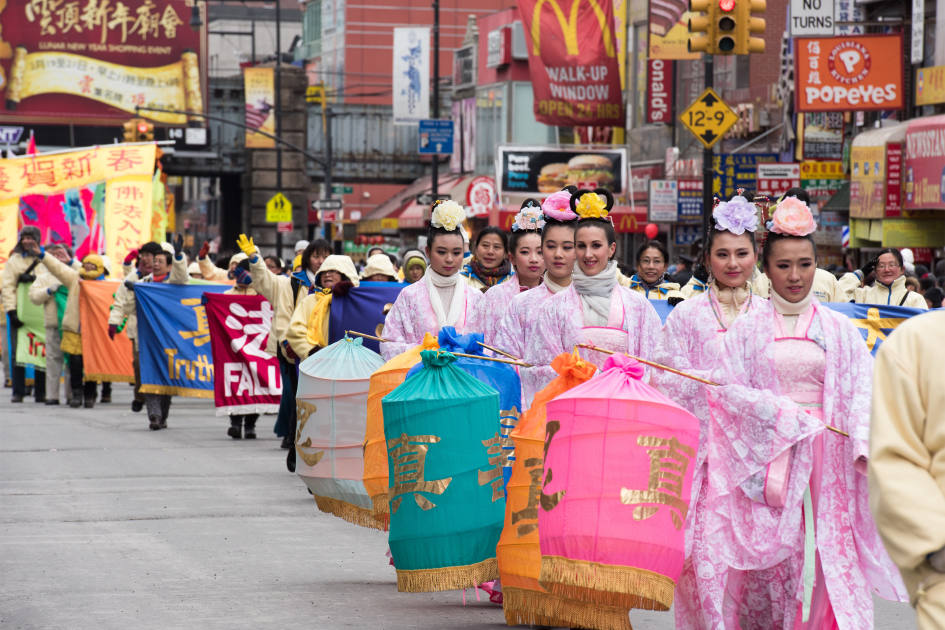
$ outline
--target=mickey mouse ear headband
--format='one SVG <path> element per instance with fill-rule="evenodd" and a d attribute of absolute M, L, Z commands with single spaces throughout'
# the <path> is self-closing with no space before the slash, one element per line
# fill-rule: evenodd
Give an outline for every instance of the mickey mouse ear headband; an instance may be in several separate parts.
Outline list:
<path fill-rule="evenodd" d="M 572 196 L 570 202 L 571 209 L 582 219 L 608 219 L 608 216 L 615 202 L 615 198 L 609 190 L 602 188 L 598 188 L 592 191 L 579 189 Z"/>

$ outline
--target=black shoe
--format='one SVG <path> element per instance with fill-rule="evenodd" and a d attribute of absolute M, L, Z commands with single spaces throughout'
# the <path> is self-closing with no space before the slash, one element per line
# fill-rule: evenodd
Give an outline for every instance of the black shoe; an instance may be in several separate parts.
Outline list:
<path fill-rule="evenodd" d="M 70 408 L 81 408 L 83 403 L 82 398 L 75 397 L 69 400 L 68 404 Z"/>
<path fill-rule="evenodd" d="M 234 439 L 242 439 L 241 428 L 241 419 L 232 419 L 230 426 L 227 430 L 227 435 Z"/>
<path fill-rule="evenodd" d="M 60 405 L 60 401 L 57 399 L 46 399 L 45 404 L 45 405 L 50 406 L 56 406 Z"/>
<path fill-rule="evenodd" d="M 157 430 L 161 429 L 161 422 L 160 418 L 156 417 L 149 417 L 149 429 L 153 431 L 157 431 Z"/>
<path fill-rule="evenodd" d="M 95 403 L 95 399 L 93 398 L 85 398 L 84 403 L 84 407 L 87 408 L 94 408 Z"/>
<path fill-rule="evenodd" d="M 288 451 L 286 460 L 286 464 L 287 468 L 290 473 L 294 473 L 296 470 L 296 453 L 294 447 Z"/>
<path fill-rule="evenodd" d="M 165 418 L 161 418 L 159 422 L 160 428 L 162 429 L 166 429 L 167 427 L 167 419 Z"/>
<path fill-rule="evenodd" d="M 288 435 L 283 437 L 281 444 L 281 448 L 284 449 L 288 449 L 292 447 L 292 442 L 289 436 Z"/>
<path fill-rule="evenodd" d="M 11 403 L 22 403 L 24 398 L 23 395 L 15 394 L 11 397 Z"/>
<path fill-rule="evenodd" d="M 256 439 L 255 426 L 255 420 L 244 420 L 243 433 L 243 439 Z"/>
<path fill-rule="evenodd" d="M 112 401 L 110 393 L 109 395 L 102 394 L 100 399 L 99 402 L 102 403 L 111 403 Z"/>
<path fill-rule="evenodd" d="M 38 396 L 35 398 L 35 402 L 38 403 L 43 403 L 47 400 L 46 399 L 44 395 L 42 396 Z"/>
<path fill-rule="evenodd" d="M 131 408 L 133 412 L 137 413 L 141 411 L 144 406 L 144 402 L 140 400 L 133 400 L 131 404 Z"/>

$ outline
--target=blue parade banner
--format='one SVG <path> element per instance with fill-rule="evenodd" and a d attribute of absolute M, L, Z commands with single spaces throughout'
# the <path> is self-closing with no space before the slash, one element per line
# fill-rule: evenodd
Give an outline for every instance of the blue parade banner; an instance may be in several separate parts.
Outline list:
<path fill-rule="evenodd" d="M 346 329 L 383 337 L 383 326 L 385 318 L 400 292 L 407 285 L 402 283 L 382 282 L 361 282 L 359 286 L 351 289 L 346 296 L 333 296 L 331 306 L 329 322 L 329 342 L 333 343 L 343 338 Z M 364 346 L 379 353 L 379 342 L 364 338 Z"/>
<path fill-rule="evenodd" d="M 895 306 L 851 303 L 823 303 L 828 307 L 847 316 L 850 320 L 860 331 L 869 349 L 874 356 L 882 343 L 895 328 L 907 319 L 913 316 L 928 312 L 927 310 Z"/>
<path fill-rule="evenodd" d="M 138 326 L 138 346 L 142 393 L 178 395 L 212 399 L 214 395 L 214 376 L 208 318 L 201 298 L 205 292 L 222 293 L 231 287 L 224 285 L 177 285 L 157 283 L 138 283 L 134 285 Z"/>

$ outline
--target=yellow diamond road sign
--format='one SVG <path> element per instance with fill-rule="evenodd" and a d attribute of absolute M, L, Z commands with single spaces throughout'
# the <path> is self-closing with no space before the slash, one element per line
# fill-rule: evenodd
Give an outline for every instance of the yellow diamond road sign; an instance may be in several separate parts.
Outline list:
<path fill-rule="evenodd" d="M 732 109 L 726 105 L 713 89 L 707 88 L 680 116 L 681 122 L 703 143 L 706 148 L 711 148 L 726 132 L 733 125 L 738 121 L 738 117 Z"/>
<path fill-rule="evenodd" d="M 267 202 L 266 209 L 266 221 L 271 223 L 288 222 L 292 222 L 292 203 L 280 192 L 275 195 Z"/>

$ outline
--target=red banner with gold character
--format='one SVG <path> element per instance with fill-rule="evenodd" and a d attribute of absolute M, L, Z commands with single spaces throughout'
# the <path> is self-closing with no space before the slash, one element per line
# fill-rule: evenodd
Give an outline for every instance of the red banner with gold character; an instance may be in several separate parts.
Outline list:
<path fill-rule="evenodd" d="M 525 28 L 531 78 L 534 89 L 534 113 L 538 121 L 550 125 L 570 126 L 575 125 L 624 126 L 624 109 L 620 83 L 617 39 L 615 35 L 613 5 L 611 0 L 523 0 L 518 3 Z"/>

